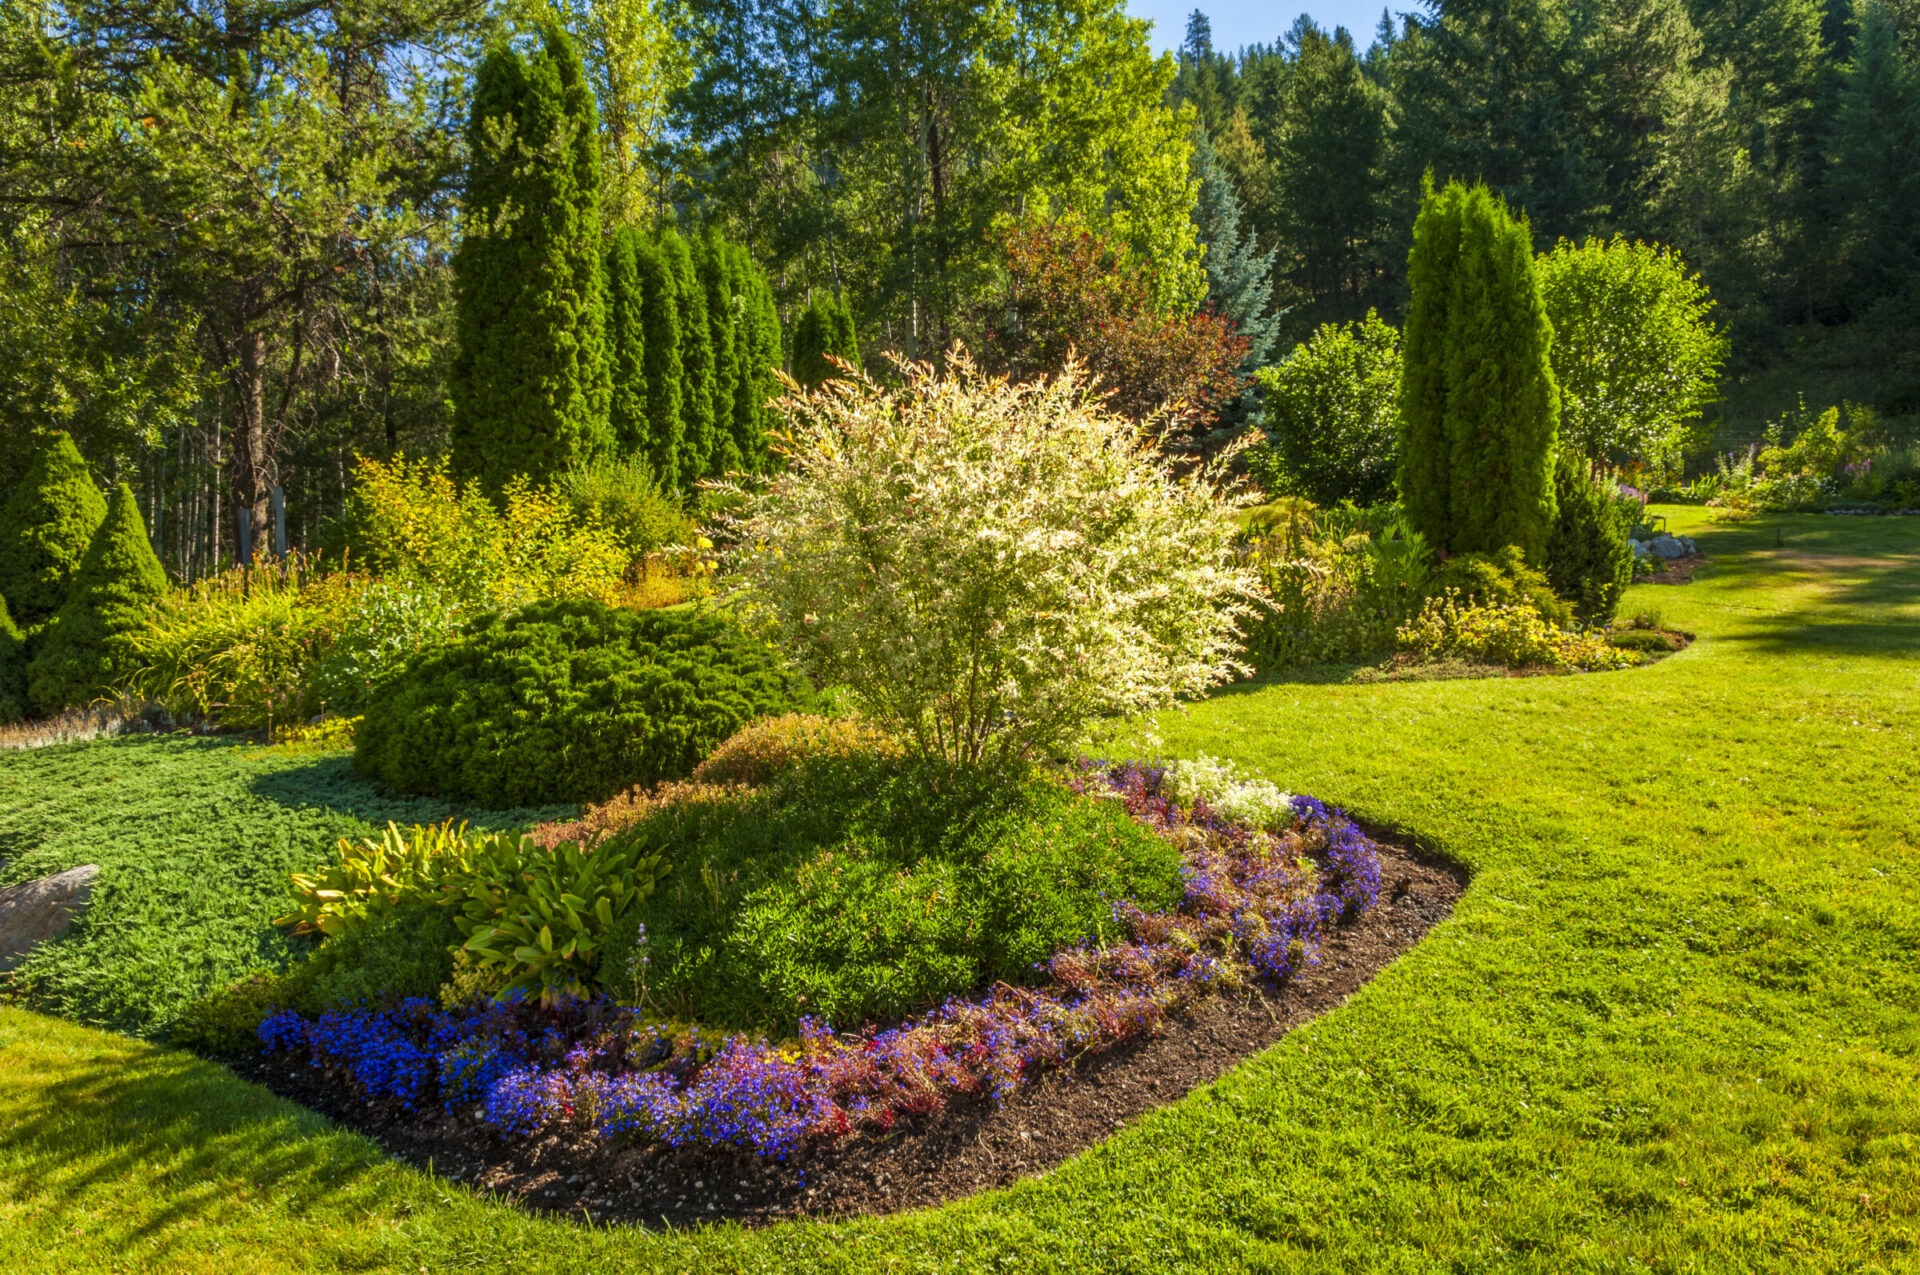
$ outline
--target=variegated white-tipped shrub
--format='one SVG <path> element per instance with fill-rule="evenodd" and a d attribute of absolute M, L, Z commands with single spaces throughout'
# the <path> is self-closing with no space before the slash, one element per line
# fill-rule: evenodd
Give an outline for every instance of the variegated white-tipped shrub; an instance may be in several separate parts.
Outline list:
<path fill-rule="evenodd" d="M 1176 473 L 1148 430 L 1105 409 L 1078 367 L 1050 381 L 1016 385 L 980 374 L 958 350 L 943 369 L 903 362 L 899 387 L 883 387 L 863 377 L 835 380 L 783 400 L 785 468 L 736 515 L 730 565 L 737 599 L 768 626 L 821 685 L 848 686 L 865 714 L 934 756 L 965 764 L 1069 746 L 1095 717 L 1156 709 L 1246 672 L 1238 657 L 1240 623 L 1256 605 L 1257 583 L 1234 559 L 1230 513 L 1240 499 L 1217 464 Z"/>

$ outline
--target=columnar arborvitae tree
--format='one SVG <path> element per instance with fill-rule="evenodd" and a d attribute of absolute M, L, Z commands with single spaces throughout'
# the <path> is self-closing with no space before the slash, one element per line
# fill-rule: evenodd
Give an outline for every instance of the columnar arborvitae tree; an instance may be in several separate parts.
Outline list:
<path fill-rule="evenodd" d="M 613 445 L 624 455 L 646 454 L 649 442 L 648 413 L 649 390 L 647 380 L 644 305 L 637 253 L 642 235 L 633 227 L 621 227 L 611 236 L 606 257 L 608 342 L 611 385 L 608 430 Z"/>
<path fill-rule="evenodd" d="M 11 603 L 13 618 L 20 626 L 30 629 L 49 620 L 65 599 L 71 578 L 106 513 L 107 505 L 69 434 L 51 431 L 36 438 L 36 451 L 0 516 L 0 592 Z"/>
<path fill-rule="evenodd" d="M 711 229 L 693 242 L 696 271 L 704 294 L 713 354 L 713 413 L 706 469 L 707 476 L 718 476 L 741 469 L 741 460 L 732 420 L 741 363 L 738 347 L 739 329 L 732 276 L 725 239 Z"/>
<path fill-rule="evenodd" d="M 735 438 L 746 469 L 765 473 L 771 460 L 767 436 L 775 422 L 775 410 L 771 405 L 781 393 L 778 374 L 784 365 L 780 319 L 770 284 L 742 246 L 733 249 L 742 300 L 741 308 L 746 334 L 742 341 L 742 357 L 746 371 L 739 379 L 734 417 Z"/>
<path fill-rule="evenodd" d="M 860 364 L 857 338 L 851 312 L 844 300 L 825 293 L 816 293 L 795 325 L 792 376 L 803 386 L 811 388 L 840 373 L 827 356 L 835 356 L 858 368 Z"/>
<path fill-rule="evenodd" d="M 167 577 L 153 551 L 132 490 L 124 482 L 116 487 L 104 518 L 73 577 L 69 594 L 47 629 L 39 650 L 28 667 L 28 692 L 32 705 L 46 715 L 87 703 L 110 690 L 118 679 L 134 670 L 125 645 L 125 636 L 145 625 L 149 605 L 167 591 Z"/>
<path fill-rule="evenodd" d="M 1530 231 L 1486 187 L 1454 184 L 1426 199 L 1416 224 L 1409 268 L 1411 295 L 1404 340 L 1400 485 L 1408 516 L 1436 547 L 1449 552 L 1493 552 L 1507 545 L 1519 546 L 1531 563 L 1543 563 L 1555 508 L 1552 478 L 1559 396 L 1549 362 L 1551 331 L 1534 274 Z"/>
<path fill-rule="evenodd" d="M 497 489 L 517 474 L 543 480 L 605 444 L 610 383 L 606 344 L 604 263 L 598 210 L 600 155 L 592 93 L 576 49 L 558 28 L 548 31 L 542 48 L 526 58 L 505 45 L 488 53 L 477 76 L 467 138 L 470 152 L 464 236 L 455 255 L 456 349 L 451 373 L 453 462 L 457 472 Z"/>
<path fill-rule="evenodd" d="M 634 240 L 636 271 L 641 297 L 642 325 L 647 335 L 644 354 L 647 392 L 645 455 L 663 491 L 678 490 L 683 480 L 679 465 L 684 430 L 683 407 L 684 374 L 680 309 L 676 299 L 674 277 L 660 242 L 642 235 Z"/>
<path fill-rule="evenodd" d="M 683 377 L 681 403 L 682 433 L 679 445 L 678 475 L 680 488 L 687 489 L 705 477 L 713 441 L 714 409 L 714 352 L 705 291 L 701 285 L 687 240 L 670 227 L 661 236 L 661 250 L 672 276 L 680 331 Z"/>

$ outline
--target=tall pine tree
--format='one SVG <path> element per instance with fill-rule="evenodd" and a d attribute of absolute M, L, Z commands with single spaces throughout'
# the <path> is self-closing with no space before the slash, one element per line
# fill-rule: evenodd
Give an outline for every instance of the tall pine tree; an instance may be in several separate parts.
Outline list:
<path fill-rule="evenodd" d="M 1833 163 L 1828 194 L 1842 234 L 1860 308 L 1893 292 L 1912 279 L 1920 263 L 1920 79 L 1901 46 L 1900 34 L 1883 0 L 1867 0 L 1843 80 L 1832 138 Z"/>
<path fill-rule="evenodd" d="M 646 454 L 649 442 L 646 337 L 643 302 L 637 248 L 642 236 L 634 227 L 622 226 L 612 234 L 606 256 L 608 343 L 611 384 L 608 433 L 614 446 L 624 455 Z"/>
<path fill-rule="evenodd" d="M 543 481 L 606 444 L 610 386 L 606 341 L 604 260 L 599 221 L 600 151 L 592 93 L 578 53 L 569 38 L 555 26 L 531 57 L 502 45 L 487 54 L 477 76 L 468 130 L 470 154 L 464 236 L 455 254 L 456 348 L 451 375 L 453 405 L 452 456 L 456 472 L 497 490 L 517 474 Z"/>
<path fill-rule="evenodd" d="M 660 247 L 673 281 L 673 295 L 678 317 L 682 371 L 681 415 L 682 428 L 677 461 L 678 484 L 686 490 L 706 476 L 713 443 L 714 405 L 714 349 L 705 291 L 699 280 L 687 240 L 670 227 L 661 236 Z"/>
<path fill-rule="evenodd" d="M 1530 231 L 1485 186 L 1454 183 L 1427 198 L 1417 220 L 1409 266 L 1411 297 L 1404 336 L 1399 483 L 1408 517 L 1436 548 L 1449 552 L 1494 552 L 1509 544 L 1520 547 L 1532 565 L 1543 565 L 1554 516 L 1553 467 L 1560 396 L 1550 368 L 1551 329 L 1535 278 Z"/>

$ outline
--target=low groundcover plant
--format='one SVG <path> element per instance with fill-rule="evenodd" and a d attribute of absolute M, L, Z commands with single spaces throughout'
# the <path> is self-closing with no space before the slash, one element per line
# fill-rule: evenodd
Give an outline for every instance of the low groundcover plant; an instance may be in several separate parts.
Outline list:
<path fill-rule="evenodd" d="M 561 1127 L 606 1136 L 652 1136 L 674 1146 L 735 1146 L 780 1159 L 805 1140 L 891 1127 L 901 1115 L 939 1110 L 954 1095 L 1002 1097 L 1036 1073 L 1096 1049 L 1151 1034 L 1164 1019 L 1219 989 L 1262 979 L 1281 983 L 1315 963 L 1325 932 L 1374 906 L 1381 882 L 1376 848 L 1346 816 L 1307 796 L 1289 799 L 1290 817 L 1273 819 L 1270 830 L 1226 816 L 1202 797 L 1182 802 L 1169 787 L 1166 768 L 1082 761 L 1069 781 L 1078 792 L 1112 800 L 1182 848 L 1184 895 L 1171 911 L 1152 913 L 1120 900 L 1113 911 L 1126 937 L 1117 943 L 1068 947 L 1047 961 L 1035 988 L 996 983 L 979 998 L 955 998 L 891 1027 L 838 1033 L 818 1019 L 802 1019 L 796 1041 L 664 1027 L 607 998 L 563 998 L 544 1005 L 515 995 L 446 1011 L 419 997 L 378 1009 L 343 1008 L 311 1018 L 287 1010 L 272 1015 L 258 1029 L 265 1049 L 307 1053 L 313 1065 L 337 1071 L 367 1098 L 480 1109 L 483 1121 L 512 1136 Z"/>

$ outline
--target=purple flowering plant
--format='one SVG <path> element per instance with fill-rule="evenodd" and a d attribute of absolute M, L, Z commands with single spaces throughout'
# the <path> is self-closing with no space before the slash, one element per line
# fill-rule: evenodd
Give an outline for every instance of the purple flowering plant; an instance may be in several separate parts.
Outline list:
<path fill-rule="evenodd" d="M 563 997 L 546 1004 L 514 994 L 449 1010 L 417 997 L 380 1008 L 349 1007 L 308 1018 L 291 1011 L 273 1014 L 258 1029 L 264 1050 L 305 1052 L 313 1065 L 336 1070 L 367 1098 L 472 1109 L 503 1134 L 526 1137 L 556 1126 L 688 1146 L 733 1146 L 780 1159 L 804 1140 L 890 1127 L 903 1115 L 932 1112 L 959 1095 L 999 1099 L 1042 1070 L 1156 1031 L 1167 1017 L 1218 991 L 1259 979 L 1281 984 L 1317 963 L 1324 934 L 1375 906 L 1381 884 L 1377 847 L 1343 814 L 1310 797 L 1292 797 L 1293 826 L 1275 833 L 1226 818 L 1199 799 L 1184 804 L 1169 793 L 1161 766 L 1082 760 L 1067 781 L 1079 794 L 1121 802 L 1129 815 L 1167 837 L 1183 855 L 1183 898 L 1172 910 L 1149 913 L 1128 899 L 1113 905 L 1123 941 L 1064 948 L 1037 970 L 1034 987 L 998 982 L 978 997 L 956 997 L 889 1027 L 837 1032 L 820 1020 L 802 1018 L 797 1039 L 782 1041 L 663 1024 L 605 997 Z"/>

